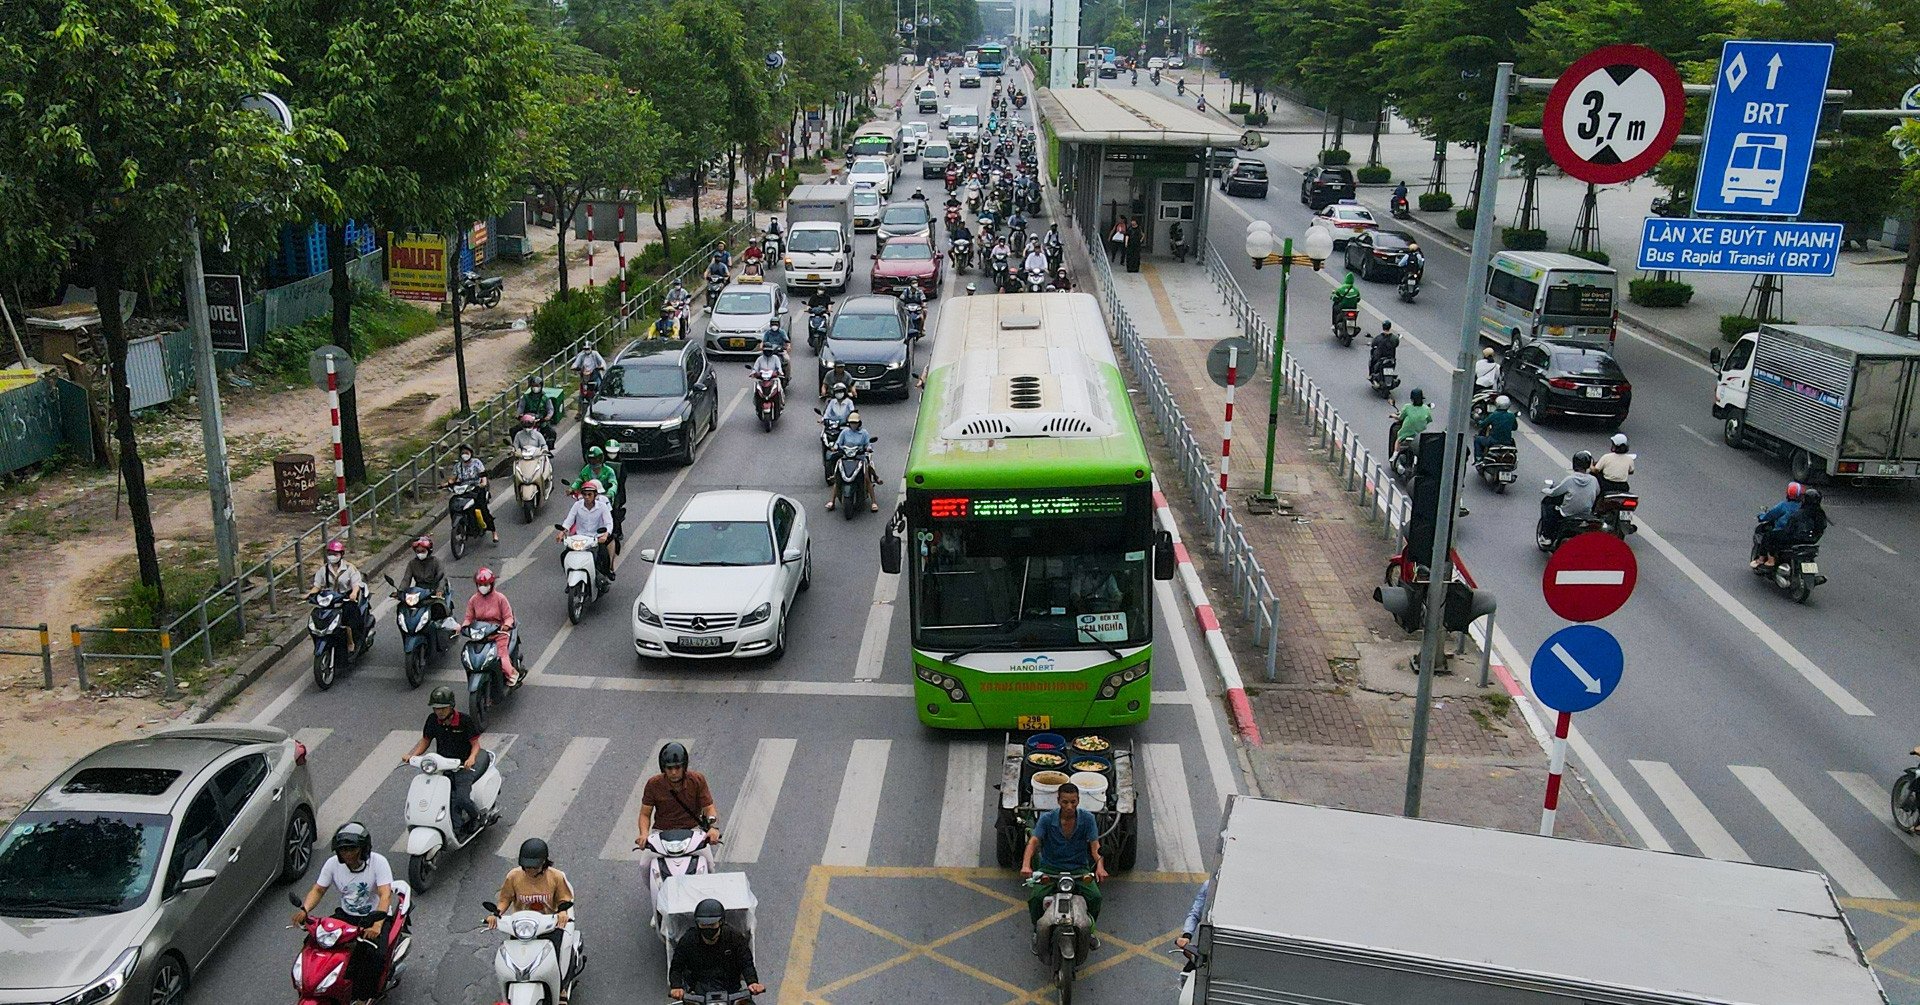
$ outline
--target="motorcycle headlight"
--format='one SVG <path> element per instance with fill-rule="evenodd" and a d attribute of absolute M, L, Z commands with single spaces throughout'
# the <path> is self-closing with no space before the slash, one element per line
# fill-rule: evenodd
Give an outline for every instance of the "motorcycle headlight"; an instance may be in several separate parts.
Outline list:
<path fill-rule="evenodd" d="M 742 618 L 740 623 L 742 627 L 757 625 L 765 622 L 769 619 L 771 612 L 770 603 L 762 603 Z"/>
<path fill-rule="evenodd" d="M 340 929 L 320 925 L 314 932 L 314 941 L 322 947 L 331 948 L 337 944 L 342 933 Z"/>
<path fill-rule="evenodd" d="M 319 983 L 314 989 L 318 992 L 324 992 L 333 986 L 344 973 L 348 961 L 344 961 L 338 965 L 323 979 Z"/>
<path fill-rule="evenodd" d="M 636 602 L 635 611 L 636 621 L 655 627 L 662 627 L 661 619 L 643 603 Z"/>
<path fill-rule="evenodd" d="M 516 939 L 523 941 L 530 941 L 538 937 L 539 921 L 529 918 L 524 918 L 515 921 L 513 925 L 513 934 Z"/>
<path fill-rule="evenodd" d="M 139 961 L 139 949 L 135 947 L 126 950 L 116 959 L 107 972 L 91 984 L 72 995 L 58 1001 L 55 1005 L 91 1005 L 114 998 L 128 984 Z"/>
<path fill-rule="evenodd" d="M 418 594 L 409 593 L 404 596 L 403 602 L 410 608 L 418 606 L 420 598 Z"/>

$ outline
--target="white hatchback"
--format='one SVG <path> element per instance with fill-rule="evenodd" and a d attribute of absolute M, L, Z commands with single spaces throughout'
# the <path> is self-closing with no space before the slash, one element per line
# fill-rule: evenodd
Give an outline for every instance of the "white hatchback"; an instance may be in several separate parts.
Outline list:
<path fill-rule="evenodd" d="M 799 592 L 809 588 L 811 572 L 810 538 L 804 508 L 790 497 L 756 489 L 701 492 L 689 500 L 672 525 L 661 548 L 643 550 L 639 555 L 654 566 L 632 609 L 632 627 L 637 655 L 650 658 L 780 658 L 786 650 L 788 616 Z"/>
<path fill-rule="evenodd" d="M 848 179 L 855 189 L 866 187 L 874 188 L 883 198 L 890 197 L 892 182 L 892 169 L 885 158 L 877 157 L 857 157 L 849 169 Z"/>

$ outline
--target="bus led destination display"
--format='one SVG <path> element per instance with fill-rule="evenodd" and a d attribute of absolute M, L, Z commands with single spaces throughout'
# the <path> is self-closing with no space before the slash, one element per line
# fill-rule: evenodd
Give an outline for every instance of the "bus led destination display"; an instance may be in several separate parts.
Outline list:
<path fill-rule="evenodd" d="M 935 496 L 927 500 L 931 519 L 971 519 L 975 520 L 1096 517 L 1121 515 L 1125 510 L 1125 495 L 1119 491 L 1076 494 L 1049 493 L 1028 495 L 957 495 Z"/>

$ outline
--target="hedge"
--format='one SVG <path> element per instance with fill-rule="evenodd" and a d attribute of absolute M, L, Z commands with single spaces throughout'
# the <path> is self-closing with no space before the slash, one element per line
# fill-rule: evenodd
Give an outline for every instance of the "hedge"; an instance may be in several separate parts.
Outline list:
<path fill-rule="evenodd" d="M 1632 303 L 1651 308 L 1675 308 L 1685 306 L 1694 295 L 1694 287 L 1684 282 L 1647 279 L 1634 279 L 1629 282 L 1629 298 Z"/>
<path fill-rule="evenodd" d="M 1602 265 L 1610 265 L 1610 257 L 1607 252 L 1599 250 L 1589 250 L 1583 251 L 1570 249 L 1567 253 L 1573 256 L 1595 262 Z"/>
<path fill-rule="evenodd" d="M 1548 234 L 1545 230 L 1536 229 L 1502 228 L 1502 242 L 1504 247 L 1510 250 L 1532 251 L 1546 248 Z"/>
<path fill-rule="evenodd" d="M 1454 205 L 1454 200 L 1450 193 L 1442 191 L 1433 193 L 1421 193 L 1418 197 L 1418 205 L 1420 210 L 1424 212 L 1442 212 L 1452 209 Z"/>
<path fill-rule="evenodd" d="M 1755 331 L 1762 322 L 1754 318 L 1741 315 L 1721 315 L 1719 326 L 1723 340 L 1730 342 L 1737 342 L 1741 336 L 1751 331 Z M 1763 322 L 1773 324 L 1792 323 L 1773 318 Z"/>
<path fill-rule="evenodd" d="M 1391 180 L 1392 174 L 1391 169 L 1383 165 L 1362 166 L 1356 170 L 1356 177 L 1359 182 L 1365 184 L 1381 184 Z"/>
<path fill-rule="evenodd" d="M 1322 166 L 1342 166 L 1348 164 L 1351 159 L 1351 153 L 1345 149 L 1337 148 L 1329 148 L 1321 150 L 1319 156 Z"/>
<path fill-rule="evenodd" d="M 1463 207 L 1455 212 L 1456 226 L 1461 229 L 1470 230 L 1476 226 L 1477 213 L 1473 207 Z"/>
<path fill-rule="evenodd" d="M 1249 112 L 1252 109 L 1250 103 L 1244 102 L 1232 102 L 1228 108 L 1228 114 L 1243 115 Z"/>
<path fill-rule="evenodd" d="M 1268 125 L 1269 120 L 1269 114 L 1265 112 L 1254 113 L 1249 112 L 1244 115 L 1244 121 L 1246 125 L 1255 127 Z"/>
<path fill-rule="evenodd" d="M 530 323 L 532 335 L 531 342 L 537 356 L 544 358 L 560 351 L 598 324 L 605 315 L 595 297 L 586 290 L 574 287 L 563 294 L 557 291 L 535 311 Z"/>

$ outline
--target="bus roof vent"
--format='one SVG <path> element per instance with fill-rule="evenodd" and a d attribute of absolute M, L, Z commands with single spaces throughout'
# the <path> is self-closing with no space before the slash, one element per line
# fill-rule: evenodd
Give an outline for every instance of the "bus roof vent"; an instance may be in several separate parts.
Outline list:
<path fill-rule="evenodd" d="M 1031 330 L 1040 328 L 1041 322 L 1040 317 L 1029 315 L 1015 315 L 1001 318 L 1000 327 L 1004 330 Z"/>
<path fill-rule="evenodd" d="M 1042 407 L 1045 396 L 1040 378 L 1036 376 L 1024 375 L 1009 378 L 1007 391 L 1010 407 L 1017 409 L 1037 409 Z"/>
<path fill-rule="evenodd" d="M 982 439 L 1003 438 L 1011 435 L 1013 430 L 1011 422 L 1001 416 L 982 416 L 962 422 L 957 436 L 950 433 L 948 438 Z"/>
<path fill-rule="evenodd" d="M 1113 435 L 1118 424 L 1094 386 L 1083 356 L 1076 351 L 1017 348 L 968 353 L 958 364 L 962 372 L 961 388 L 944 416 L 943 437 L 949 440 L 986 440 L 1020 438 L 1097 438 Z"/>

